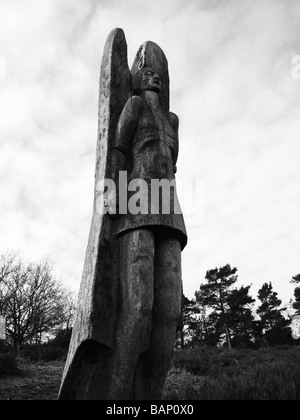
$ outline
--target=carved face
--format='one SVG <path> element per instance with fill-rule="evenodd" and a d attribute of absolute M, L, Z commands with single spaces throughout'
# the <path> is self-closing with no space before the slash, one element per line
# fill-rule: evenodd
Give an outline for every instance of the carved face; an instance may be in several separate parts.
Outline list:
<path fill-rule="evenodd" d="M 156 92 L 159 93 L 161 89 L 161 81 L 160 76 L 156 73 L 155 73 L 153 69 L 147 67 L 142 70 L 141 75 L 141 90 L 143 91 L 147 90 L 151 90 Z"/>

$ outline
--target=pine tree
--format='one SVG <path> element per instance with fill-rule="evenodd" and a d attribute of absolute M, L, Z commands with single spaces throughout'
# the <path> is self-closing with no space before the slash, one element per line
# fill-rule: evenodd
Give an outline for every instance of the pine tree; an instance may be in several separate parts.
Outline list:
<path fill-rule="evenodd" d="M 293 309 L 295 309 L 297 315 L 300 315 L 300 274 L 297 275 L 292 278 L 291 284 L 292 283 L 299 285 L 299 286 L 295 288 L 294 292 L 294 296 L 295 300 L 293 303 Z"/>
<path fill-rule="evenodd" d="M 208 282 L 200 286 L 200 290 L 196 294 L 196 300 L 205 307 L 212 308 L 214 311 L 214 315 L 217 319 L 220 325 L 224 330 L 228 347 L 232 350 L 231 334 L 229 326 L 230 319 L 229 314 L 230 309 L 228 303 L 228 299 L 231 292 L 231 288 L 236 282 L 238 277 L 236 274 L 238 268 L 232 268 L 228 263 L 226 266 L 207 271 L 205 278 Z"/>
<path fill-rule="evenodd" d="M 297 275 L 292 278 L 291 284 L 292 283 L 294 283 L 299 284 L 300 282 L 300 274 Z"/>
<path fill-rule="evenodd" d="M 256 325 L 254 323 L 254 317 L 252 313 L 252 308 L 255 301 L 249 294 L 250 286 L 245 287 L 243 286 L 239 289 L 234 289 L 228 297 L 228 303 L 230 311 L 229 314 L 229 320 L 230 328 L 233 333 L 234 337 L 234 342 L 237 344 L 245 343 L 243 344 L 249 345 L 251 341 L 255 334 L 256 329 Z"/>
<path fill-rule="evenodd" d="M 197 302 L 193 299 L 189 299 L 185 296 L 183 296 L 183 320 L 182 327 L 180 331 L 180 344 L 182 349 L 184 348 L 185 342 L 185 337 L 189 338 L 189 339 L 193 336 L 193 332 L 196 328 L 197 322 L 197 315 L 199 311 L 197 307 Z"/>
<path fill-rule="evenodd" d="M 207 315 L 206 310 L 196 299 L 189 299 L 184 296 L 183 307 L 183 326 L 180 332 L 180 345 L 182 350 L 186 344 L 191 345 L 203 344 L 208 345 L 216 345 L 219 339 L 216 337 L 215 324 L 211 317 Z"/>
<path fill-rule="evenodd" d="M 258 297 L 261 302 L 261 304 L 258 309 L 257 312 L 261 319 L 262 327 L 265 333 L 266 340 L 273 344 L 282 344 L 282 341 L 286 341 L 287 332 L 286 330 L 287 322 L 282 314 L 282 312 L 287 308 L 280 308 L 282 301 L 278 298 L 278 294 L 273 290 L 273 288 L 271 281 L 268 285 L 266 282 L 258 292 Z"/>
<path fill-rule="evenodd" d="M 281 312 L 285 310 L 284 308 L 280 308 L 282 301 L 278 298 L 278 294 L 273 290 L 273 288 L 271 281 L 268 285 L 266 282 L 258 292 L 258 297 L 261 302 L 261 304 L 258 309 L 257 312 L 260 317 L 263 324 L 264 329 L 267 331 L 281 325 L 284 318 Z"/>

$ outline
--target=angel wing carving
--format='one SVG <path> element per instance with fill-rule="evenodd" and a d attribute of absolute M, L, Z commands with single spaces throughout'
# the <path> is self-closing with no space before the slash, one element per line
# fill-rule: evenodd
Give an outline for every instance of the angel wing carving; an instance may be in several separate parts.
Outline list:
<path fill-rule="evenodd" d="M 131 86 L 131 73 L 129 69 L 127 58 L 127 45 L 123 29 L 115 29 L 110 34 L 106 42 L 101 67 L 100 78 L 98 128 L 98 134 L 96 158 L 95 189 L 94 208 L 79 297 L 79 304 L 68 356 L 63 377 L 59 399 L 86 399 L 86 395 L 92 396 L 96 399 L 106 399 L 110 379 L 109 364 L 113 353 L 115 324 L 118 317 L 118 249 L 116 241 L 111 234 L 112 222 L 109 216 L 100 210 L 103 205 L 103 191 L 101 187 L 103 178 L 110 178 L 110 165 L 111 145 L 113 140 L 118 119 L 127 100 L 132 95 Z M 78 377 L 85 378 L 85 382 L 78 385 Z M 84 369 L 89 374 L 82 374 Z M 99 377 L 102 377 L 99 385 Z"/>
<path fill-rule="evenodd" d="M 134 397 L 138 399 L 161 395 L 163 385 L 171 359 L 176 331 L 180 318 L 182 290 L 181 277 L 181 252 L 187 240 L 183 216 L 174 212 L 167 214 L 125 214 L 119 224 L 104 210 L 107 206 L 104 179 L 116 180 L 116 176 L 125 160 L 129 174 L 141 179 L 145 170 L 147 179 L 159 177 L 169 180 L 175 178 L 174 170 L 178 154 L 178 116 L 169 112 L 169 82 L 168 63 L 164 53 L 158 45 L 149 41 L 140 47 L 130 72 L 127 59 L 127 46 L 123 30 L 116 29 L 111 32 L 105 45 L 101 67 L 99 105 L 99 116 L 94 197 L 94 209 L 79 296 L 78 309 L 59 396 L 63 400 L 104 400 Z M 160 318 L 166 342 L 162 347 L 157 331 L 161 331 Z M 132 308 L 141 314 L 143 321 L 132 315 Z M 153 376 L 148 370 L 155 370 L 156 365 L 161 370 Z M 137 267 L 132 275 L 130 267 Z M 156 315 L 161 309 L 162 315 Z M 148 266 L 144 263 L 148 259 Z"/>

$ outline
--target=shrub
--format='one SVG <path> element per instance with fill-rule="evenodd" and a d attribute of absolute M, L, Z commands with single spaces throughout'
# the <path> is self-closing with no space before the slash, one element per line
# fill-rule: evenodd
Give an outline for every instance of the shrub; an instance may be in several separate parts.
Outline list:
<path fill-rule="evenodd" d="M 238 372 L 234 375 L 228 375 L 227 372 L 217 377 L 210 376 L 203 381 L 201 389 L 196 399 L 201 400 L 296 400 L 300 399 L 299 388 L 300 383 L 299 378 L 300 368 L 296 369 L 293 367 L 289 367 L 285 364 L 276 362 L 275 363 L 267 364 L 263 366 L 255 366 L 247 372 Z"/>
<path fill-rule="evenodd" d="M 257 351 L 251 350 L 229 351 L 225 349 L 196 348 L 176 354 L 173 362 L 175 367 L 170 372 L 166 382 L 164 399 L 209 400 L 300 400 L 300 354 L 298 346 L 283 346 L 278 348 L 273 348 Z"/>
<path fill-rule="evenodd" d="M 47 362 L 65 359 L 66 355 L 66 349 L 64 348 L 52 346 L 46 346 L 41 348 L 40 353 L 40 360 Z"/>
<path fill-rule="evenodd" d="M 0 377 L 3 376 L 15 374 L 17 371 L 17 361 L 15 356 L 11 354 L 0 354 Z"/>
<path fill-rule="evenodd" d="M 198 398 L 201 387 L 202 379 L 192 374 L 185 371 L 176 370 L 169 373 L 165 385 L 163 396 L 163 400 L 197 400 Z"/>
<path fill-rule="evenodd" d="M 35 362 L 40 360 L 39 346 L 28 346 L 30 345 L 26 346 L 21 350 L 19 355 L 23 358 L 31 361 Z"/>
<path fill-rule="evenodd" d="M 65 360 L 67 351 L 66 348 L 55 346 L 52 344 L 44 344 L 46 345 L 34 346 L 28 346 L 24 347 L 20 353 L 21 357 L 34 362 L 42 361 L 47 362 L 59 360 Z"/>
<path fill-rule="evenodd" d="M 186 371 L 199 376 L 205 375 L 209 372 L 211 364 L 211 360 L 218 351 L 216 348 L 203 346 L 199 346 L 194 348 L 177 352 L 174 359 L 173 363 L 176 369 L 185 369 Z"/>

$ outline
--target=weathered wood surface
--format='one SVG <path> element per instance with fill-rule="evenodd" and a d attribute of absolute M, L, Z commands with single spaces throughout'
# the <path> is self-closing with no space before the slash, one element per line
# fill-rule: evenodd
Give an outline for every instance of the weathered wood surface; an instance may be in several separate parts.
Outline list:
<path fill-rule="evenodd" d="M 111 233 L 112 221 L 107 214 L 101 216 L 101 209 L 103 205 L 103 191 L 101 191 L 101 184 L 105 178 L 110 178 L 111 169 L 110 164 L 111 144 L 114 137 L 118 119 L 123 107 L 130 95 L 131 75 L 127 61 L 127 46 L 124 33 L 120 28 L 112 31 L 106 43 L 101 66 L 99 98 L 99 115 L 95 183 L 95 193 L 94 208 L 79 297 L 78 310 L 60 392 L 59 399 L 104 399 L 108 398 L 109 386 L 100 371 L 110 363 L 114 341 L 115 324 L 118 316 L 118 251 L 117 244 Z M 101 384 L 96 383 L 101 377 Z"/>
<path fill-rule="evenodd" d="M 178 117 L 169 111 L 169 83 L 168 62 L 162 50 L 153 42 L 145 42 L 139 50 L 130 73 L 127 61 L 127 47 L 123 30 L 117 29 L 110 34 L 106 44 L 101 67 L 99 106 L 99 127 L 97 149 L 94 210 L 80 292 L 78 310 L 59 397 L 66 400 L 155 399 L 161 398 L 165 378 L 172 358 L 176 329 L 180 321 L 182 292 L 181 269 L 181 250 L 186 246 L 187 238 L 182 214 L 174 214 L 174 197 L 170 199 L 170 191 L 164 191 L 173 206 L 169 214 L 163 214 L 162 209 L 156 214 L 137 214 L 129 214 L 113 217 L 101 212 L 104 206 L 103 181 L 107 178 L 117 182 L 120 169 L 126 171 L 129 181 L 134 178 L 143 179 L 149 187 L 152 179 L 175 180 L 176 165 L 178 154 Z"/>

